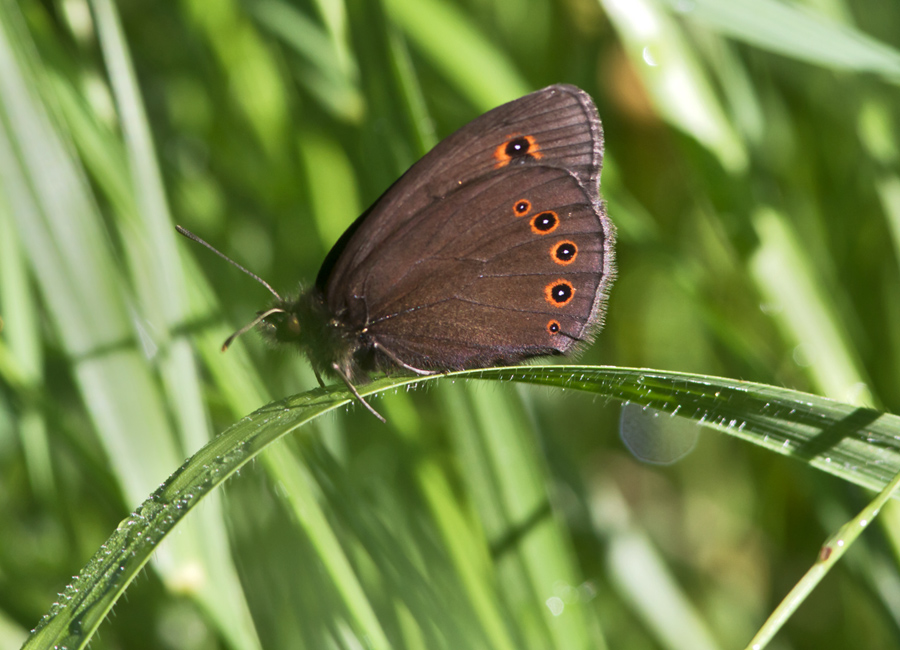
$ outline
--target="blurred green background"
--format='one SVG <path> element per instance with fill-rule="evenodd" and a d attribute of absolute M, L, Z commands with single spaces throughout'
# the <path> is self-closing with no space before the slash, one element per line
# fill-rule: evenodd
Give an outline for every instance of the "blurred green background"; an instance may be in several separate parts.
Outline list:
<path fill-rule="evenodd" d="M 122 519 L 212 435 L 264 403 L 317 385 L 304 360 L 291 351 L 271 351 L 252 333 L 222 356 L 221 341 L 267 303 L 266 290 L 173 231 L 174 222 L 190 228 L 285 292 L 313 279 L 324 255 L 346 226 L 436 141 L 491 107 L 555 82 L 575 83 L 595 97 L 607 138 L 602 190 L 618 230 L 618 269 L 605 329 L 580 362 L 698 372 L 787 386 L 894 412 L 900 409 L 900 182 L 895 131 L 900 105 L 900 5 L 879 0 L 784 2 L 763 0 L 186 0 L 171 3 L 100 0 L 0 1 L 0 558 L 0 647 L 15 647 Z M 814 559 L 821 541 L 868 499 L 861 489 L 718 433 L 705 433 L 692 453 L 668 467 L 640 462 L 619 441 L 620 417 L 650 438 L 670 433 L 665 425 L 584 395 L 506 384 L 434 382 L 430 388 L 374 400 L 390 423 L 384 427 L 359 408 L 328 417 L 272 448 L 190 516 L 166 542 L 91 642 L 93 648 L 740 648 Z M 891 507 L 778 635 L 777 648 L 891 648 L 900 645 L 897 512 Z"/>

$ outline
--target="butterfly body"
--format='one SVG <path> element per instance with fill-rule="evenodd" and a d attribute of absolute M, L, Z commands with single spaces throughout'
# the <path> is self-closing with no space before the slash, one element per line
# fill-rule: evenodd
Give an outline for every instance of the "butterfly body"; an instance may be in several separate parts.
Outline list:
<path fill-rule="evenodd" d="M 587 94 L 571 85 L 546 88 L 487 112 L 440 143 L 396 182 L 345 233 L 327 256 L 315 284 L 293 301 L 280 301 L 261 324 L 272 340 L 299 344 L 317 373 L 339 377 L 349 384 L 364 382 L 371 372 L 402 370 L 424 373 L 518 363 L 531 357 L 576 352 L 600 327 L 612 278 L 614 230 L 598 193 L 603 141 L 598 112 Z"/>

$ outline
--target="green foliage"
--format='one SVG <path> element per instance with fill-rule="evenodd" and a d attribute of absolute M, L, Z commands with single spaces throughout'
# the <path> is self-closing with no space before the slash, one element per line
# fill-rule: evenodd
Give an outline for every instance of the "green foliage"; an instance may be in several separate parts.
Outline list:
<path fill-rule="evenodd" d="M 14 647 L 59 600 L 35 644 L 192 648 L 717 648 L 743 645 L 817 556 L 818 547 L 868 499 L 856 485 L 881 488 L 898 469 L 895 412 L 900 404 L 900 181 L 896 143 L 899 8 L 879 1 L 794 4 L 768 0 L 616 1 L 280 0 L 157 2 L 0 2 L 0 522 L 0 647 Z M 581 362 L 662 370 L 537 367 L 483 374 L 526 383 L 464 381 L 460 375 L 415 382 L 382 379 L 365 389 L 389 391 L 377 403 L 389 425 L 346 403 L 343 390 L 319 390 L 303 360 L 264 348 L 252 334 L 221 355 L 222 340 L 265 304 L 265 290 L 175 234 L 173 223 L 184 224 L 285 291 L 312 279 L 328 247 L 351 221 L 436 140 L 497 103 L 554 82 L 573 82 L 593 94 L 604 122 L 607 150 L 602 189 L 619 232 L 618 267 L 606 329 Z M 780 633 L 785 646 L 896 647 L 900 511 L 891 503 Z M 618 406 L 623 400 L 683 416 L 732 435 L 704 434 L 692 454 L 670 466 L 642 464 L 622 448 L 620 429 L 666 437 L 670 418 Z M 128 586 L 153 553 L 150 568 Z"/>

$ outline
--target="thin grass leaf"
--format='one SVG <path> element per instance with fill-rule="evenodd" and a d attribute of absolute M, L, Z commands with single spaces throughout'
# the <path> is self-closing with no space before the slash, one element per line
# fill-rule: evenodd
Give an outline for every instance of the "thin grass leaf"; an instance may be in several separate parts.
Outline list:
<path fill-rule="evenodd" d="M 17 390 L 27 394 L 39 393 L 45 380 L 43 369 L 44 359 L 40 341 L 38 323 L 38 309 L 28 275 L 26 261 L 22 255 L 18 238 L 7 203 L 0 186 L 0 312 L 5 318 L 0 324 L 0 328 L 9 344 L 9 365 L 14 368 L 0 374 L 10 375 L 7 380 L 18 384 Z M 19 424 L 17 430 L 19 441 L 25 455 L 29 478 L 36 493 L 49 503 L 53 500 L 55 484 L 46 419 L 35 399 L 25 401 L 18 416 Z"/>
<path fill-rule="evenodd" d="M 331 527 L 310 489 L 311 479 L 299 473 L 296 463 L 290 462 L 285 456 L 267 455 L 265 461 L 271 476 L 284 490 L 285 496 L 325 566 L 325 570 L 340 593 L 343 602 L 347 608 L 350 620 L 354 622 L 360 636 L 366 639 L 372 649 L 387 649 L 392 647 L 347 557 L 341 550 L 340 540 Z"/>
<path fill-rule="evenodd" d="M 823 544 L 816 562 L 783 600 L 747 646 L 747 650 L 756 650 L 766 647 L 775 635 L 783 626 L 788 619 L 805 600 L 813 590 L 835 566 L 865 529 L 875 520 L 882 508 L 888 504 L 900 486 L 900 473 L 877 494 L 875 498 L 852 519 L 845 524 Z"/>
<path fill-rule="evenodd" d="M 136 349 L 122 349 L 135 335 L 123 297 L 119 274 L 101 224 L 102 218 L 90 195 L 81 168 L 37 98 L 31 79 L 23 74 L 9 39 L 16 20 L 0 21 L 0 85 L 0 111 L 3 117 L 0 132 L 0 180 L 8 195 L 17 231 L 62 345 L 73 362 L 73 369 L 84 399 L 112 457 L 118 458 L 122 484 L 128 495 L 142 494 L 159 480 L 157 460 L 166 466 L 179 456 L 172 440 L 156 384 Z M 20 43 L 20 53 L 28 46 Z"/>
<path fill-rule="evenodd" d="M 209 439 L 206 411 L 203 403 L 200 379 L 189 341 L 170 337 L 170 331 L 186 320 L 188 313 L 184 284 L 178 277 L 178 254 L 169 210 L 149 125 L 115 6 L 107 0 L 93 0 L 100 40 L 123 130 L 136 209 L 135 219 L 120 219 L 123 239 L 145 331 L 145 344 L 152 349 L 150 356 L 156 358 L 168 406 L 175 417 L 177 431 L 185 448 L 196 448 Z M 235 646 L 249 649 L 260 646 L 247 603 L 243 598 L 238 577 L 228 547 L 220 502 L 216 501 L 202 513 L 202 520 L 192 527 L 190 536 L 184 535 L 176 555 L 160 554 L 165 576 L 175 588 L 182 587 L 187 567 L 202 574 L 203 579 L 187 586 L 192 594 Z"/>
<path fill-rule="evenodd" d="M 796 458 L 828 473 L 869 489 L 881 490 L 900 468 L 900 417 L 868 408 L 854 406 L 803 392 L 756 383 L 653 370 L 627 369 L 601 370 L 568 366 L 565 381 L 550 367 L 526 367 L 506 375 L 511 380 L 583 390 L 587 390 L 689 419 L 781 454 Z"/>
<path fill-rule="evenodd" d="M 436 460 L 432 458 L 427 458 L 415 466 L 415 475 L 436 526 L 462 584 L 465 595 L 471 604 L 475 622 L 482 627 L 484 638 L 490 642 L 490 647 L 498 649 L 516 648 L 518 639 L 515 630 L 510 630 L 506 624 L 503 611 L 498 603 L 492 588 L 493 582 L 486 576 L 493 576 L 494 570 L 481 530 L 475 528 L 466 511 L 459 507 L 453 488 Z M 410 422 L 400 428 L 404 438 L 421 444 L 421 427 L 418 422 Z M 470 415 L 469 411 L 464 404 L 454 411 L 456 417 Z M 394 424 L 393 415 L 388 411 L 389 420 Z M 477 467 L 470 467 L 469 474 L 476 472 Z"/>
<path fill-rule="evenodd" d="M 27 638 L 27 631 L 16 623 L 4 613 L 0 613 L 0 646 L 7 648 L 12 648 L 19 647 Z"/>
<path fill-rule="evenodd" d="M 288 124 L 288 86 L 282 78 L 277 61 L 256 30 L 251 18 L 230 3 L 211 5 L 203 0 L 192 0 L 184 4 L 184 14 L 204 36 L 228 78 L 228 90 L 231 98 L 241 109 L 256 136 L 269 154 L 273 155 L 276 159 L 283 155 L 284 137 Z"/>

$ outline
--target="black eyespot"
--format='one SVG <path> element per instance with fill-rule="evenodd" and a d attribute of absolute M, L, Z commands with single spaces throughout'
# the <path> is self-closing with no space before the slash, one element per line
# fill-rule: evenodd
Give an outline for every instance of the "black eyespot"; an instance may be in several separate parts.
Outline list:
<path fill-rule="evenodd" d="M 558 226 L 559 222 L 558 216 L 553 211 L 545 211 L 534 216 L 531 221 L 532 230 L 537 234 L 546 234 L 553 231 Z"/>
<path fill-rule="evenodd" d="M 495 161 L 495 168 L 501 168 L 513 162 L 519 163 L 529 160 L 537 160 L 541 159 L 543 155 L 540 151 L 540 145 L 534 136 L 530 135 L 511 135 L 509 139 L 497 146 L 493 153 L 493 157 Z"/>
<path fill-rule="evenodd" d="M 522 216 L 528 213 L 531 209 L 531 202 L 523 198 L 514 205 L 514 211 L 517 216 Z"/>
<path fill-rule="evenodd" d="M 561 327 L 558 321 L 554 320 L 550 320 L 547 324 L 547 329 L 548 333 L 552 335 L 556 334 L 560 331 Z"/>
<path fill-rule="evenodd" d="M 511 140 L 506 144 L 505 152 L 508 157 L 513 158 L 524 156 L 528 154 L 531 144 L 527 138 L 523 137 L 519 137 Z"/>
<path fill-rule="evenodd" d="M 556 244 L 551 250 L 551 255 L 554 261 L 560 264 L 567 265 L 573 262 L 577 255 L 577 247 L 574 242 L 568 241 L 563 241 Z"/>
<path fill-rule="evenodd" d="M 565 280 L 557 280 L 545 286 L 545 298 L 549 304 L 558 307 L 564 306 L 572 300 L 575 290 L 574 286 L 569 282 Z"/>

